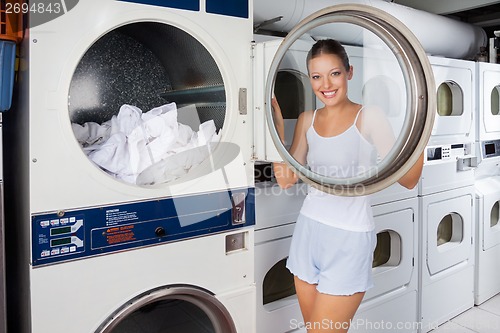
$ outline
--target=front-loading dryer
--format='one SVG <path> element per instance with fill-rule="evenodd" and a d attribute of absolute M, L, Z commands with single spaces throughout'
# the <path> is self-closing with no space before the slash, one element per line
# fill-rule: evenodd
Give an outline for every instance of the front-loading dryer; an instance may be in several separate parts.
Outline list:
<path fill-rule="evenodd" d="M 285 190 L 281 189 L 276 182 L 270 180 L 255 183 L 255 190 L 255 257 L 256 311 L 256 322 L 257 332 L 267 333 L 286 332 L 306 332 L 295 291 L 293 276 L 286 267 L 293 231 L 304 199 L 307 192 L 307 186 L 303 183 L 297 184 Z"/>
<path fill-rule="evenodd" d="M 425 333 L 473 306 L 474 272 L 475 213 L 474 192 L 474 176 L 475 168 L 470 165 L 469 161 L 474 160 L 475 155 L 470 142 L 459 142 L 454 143 L 428 146 L 424 152 L 424 164 L 421 178 L 418 185 L 418 194 L 420 215 L 419 228 L 419 311 L 422 324 L 421 331 Z"/>
<path fill-rule="evenodd" d="M 286 267 L 286 262 L 288 257 L 295 221 L 291 223 L 268 229 L 256 230 L 255 235 L 255 277 L 257 294 L 256 301 L 256 322 L 257 332 L 267 333 L 276 332 L 305 332 L 305 327 L 295 291 L 294 280 L 293 276 Z"/>
<path fill-rule="evenodd" d="M 500 64 L 487 63 L 477 62 L 476 67 L 478 79 L 477 89 L 478 97 L 477 129 L 478 133 L 478 141 L 500 140 Z"/>
<path fill-rule="evenodd" d="M 374 253 L 373 267 L 374 287 L 367 291 L 358 311 L 353 320 L 350 331 L 355 332 L 372 332 L 378 330 L 386 332 L 417 332 L 419 327 L 418 312 L 418 268 L 415 264 L 418 260 L 418 221 L 419 216 L 418 199 L 415 197 L 406 199 L 372 206 L 375 220 L 375 230 L 377 234 L 377 243 Z"/>
<path fill-rule="evenodd" d="M 422 324 L 422 332 L 426 332 L 443 323 L 470 308 L 474 306 L 474 259 L 475 201 L 474 186 L 472 185 L 435 193 L 419 197 L 421 217 L 420 242 L 420 282 L 419 286 L 420 294 L 420 313 Z"/>
<path fill-rule="evenodd" d="M 435 79 L 437 100 L 436 116 L 429 144 L 431 145 L 435 144 L 452 143 L 458 141 L 462 142 L 466 141 L 474 143 L 476 139 L 476 115 L 475 111 L 476 99 L 476 86 L 477 82 L 476 77 L 475 62 L 466 60 L 454 59 L 433 56 L 429 56 L 430 61 Z"/>
<path fill-rule="evenodd" d="M 476 181 L 475 185 L 476 195 L 476 218 L 477 222 L 476 235 L 476 253 L 474 295 L 475 304 L 479 305 L 500 292 L 500 286 L 498 282 L 500 279 L 500 222 L 499 216 L 500 192 L 500 180 L 498 176 L 480 179 Z"/>
<path fill-rule="evenodd" d="M 218 0 L 161 1 L 157 0 L 85 0 L 53 20 L 28 28 L 20 49 L 21 63 L 14 110 L 5 120 L 6 137 L 11 144 L 6 167 L 6 191 L 10 199 L 6 213 L 8 240 L 7 248 L 9 276 L 9 330 L 20 332 L 121 332 L 118 328 L 134 312 L 139 318 L 158 307 L 176 319 L 175 312 L 201 317 L 214 332 L 254 332 L 253 233 L 254 216 L 253 163 L 251 159 L 251 136 L 252 120 L 247 109 L 251 75 L 250 47 L 252 38 L 251 0 L 237 0 L 231 4 Z M 175 329 L 157 322 L 166 331 Z"/>

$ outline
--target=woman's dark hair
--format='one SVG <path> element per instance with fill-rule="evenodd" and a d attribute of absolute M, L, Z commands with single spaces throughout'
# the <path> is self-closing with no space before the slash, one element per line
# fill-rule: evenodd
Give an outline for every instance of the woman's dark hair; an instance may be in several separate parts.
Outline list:
<path fill-rule="evenodd" d="M 346 70 L 350 69 L 349 59 L 344 47 L 337 41 L 332 39 L 323 39 L 317 41 L 312 47 L 308 53 L 306 61 L 308 65 L 310 60 L 322 54 L 326 54 L 337 55 L 341 60 Z"/>

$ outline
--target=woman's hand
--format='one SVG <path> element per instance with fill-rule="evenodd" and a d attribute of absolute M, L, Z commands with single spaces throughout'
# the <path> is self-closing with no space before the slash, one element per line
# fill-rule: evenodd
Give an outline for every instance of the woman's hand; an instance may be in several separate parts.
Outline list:
<path fill-rule="evenodd" d="M 274 119 L 274 123 L 281 141 L 284 143 L 285 138 L 284 131 L 284 120 L 281 109 L 277 100 L 276 97 L 273 96 L 271 101 L 271 105 L 273 110 Z"/>

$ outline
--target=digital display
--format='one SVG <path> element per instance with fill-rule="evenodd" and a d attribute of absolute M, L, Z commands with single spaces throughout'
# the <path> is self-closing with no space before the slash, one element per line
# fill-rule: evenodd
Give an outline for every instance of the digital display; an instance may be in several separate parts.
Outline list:
<path fill-rule="evenodd" d="M 49 242 L 51 242 L 51 247 L 54 247 L 64 245 L 71 244 L 71 237 L 66 237 L 68 238 L 63 238 L 53 239 Z"/>
<path fill-rule="evenodd" d="M 66 226 L 64 227 L 54 228 L 50 230 L 50 235 L 52 236 L 69 233 L 71 232 L 71 226 Z"/>
<path fill-rule="evenodd" d="M 491 155 L 495 154 L 495 144 L 493 143 L 489 143 L 491 144 L 485 144 L 485 154 L 487 155 Z"/>
<path fill-rule="evenodd" d="M 427 160 L 429 161 L 436 160 L 440 160 L 442 157 L 442 148 L 440 147 L 436 147 L 438 148 L 428 148 L 427 151 Z"/>

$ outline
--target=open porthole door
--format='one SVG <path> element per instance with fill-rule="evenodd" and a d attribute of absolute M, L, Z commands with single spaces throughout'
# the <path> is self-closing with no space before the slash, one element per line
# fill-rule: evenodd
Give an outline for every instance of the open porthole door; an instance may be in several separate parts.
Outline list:
<path fill-rule="evenodd" d="M 435 85 L 430 64 L 423 48 L 418 40 L 404 24 L 382 10 L 364 5 L 351 4 L 330 6 L 307 17 L 288 33 L 279 46 L 271 63 L 265 89 L 266 116 L 270 134 L 280 156 L 299 176 L 303 181 L 327 193 L 345 196 L 367 195 L 381 190 L 398 181 L 415 164 L 425 147 L 431 134 L 435 111 Z M 308 50 L 318 39 L 335 38 L 344 45 L 353 68 L 353 76 L 348 85 L 348 98 L 363 106 L 357 126 L 362 138 L 340 152 L 325 151 L 323 155 L 344 154 L 342 166 L 333 165 L 323 170 L 314 170 L 305 162 L 301 163 L 290 153 L 289 149 L 294 130 L 285 118 L 285 142 L 280 140 L 275 124 L 271 100 L 274 93 L 280 105 L 287 105 L 286 99 L 305 94 L 282 89 L 281 74 L 285 67 L 293 66 L 287 59 L 296 59 L 302 49 L 302 59 L 297 62 L 297 71 L 304 67 Z M 323 107 L 317 97 L 313 109 Z M 367 142 L 373 146 L 374 150 L 366 149 Z M 310 110 L 310 103 L 303 103 Z M 286 119 L 285 114 L 288 110 L 281 110 Z"/>

